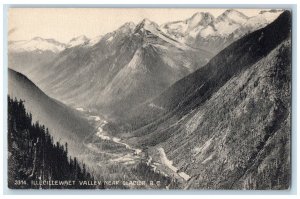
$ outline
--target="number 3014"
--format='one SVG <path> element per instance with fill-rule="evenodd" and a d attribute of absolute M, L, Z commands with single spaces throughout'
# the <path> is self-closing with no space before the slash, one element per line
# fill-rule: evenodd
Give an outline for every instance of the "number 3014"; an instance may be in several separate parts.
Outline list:
<path fill-rule="evenodd" d="M 26 185 L 27 184 L 25 180 L 15 180 L 15 183 L 13 184 L 18 185 Z"/>

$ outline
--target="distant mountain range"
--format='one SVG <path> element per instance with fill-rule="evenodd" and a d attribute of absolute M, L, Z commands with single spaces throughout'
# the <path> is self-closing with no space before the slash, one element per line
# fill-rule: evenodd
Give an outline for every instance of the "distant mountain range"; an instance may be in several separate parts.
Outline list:
<path fill-rule="evenodd" d="M 82 45 L 93 45 L 99 41 L 100 36 L 92 39 L 88 39 L 88 38 L 84 36 L 80 36 L 70 40 L 67 44 L 59 42 L 53 39 L 45 39 L 40 37 L 36 37 L 28 41 L 24 40 L 20 41 L 10 41 L 8 44 L 8 48 L 9 52 L 8 57 L 9 67 L 15 70 L 23 73 L 28 75 L 34 73 L 39 68 L 46 65 L 57 57 L 59 53 L 67 49 Z"/>
<path fill-rule="evenodd" d="M 265 26 L 276 19 L 282 12 L 282 10 L 270 10 L 262 11 L 257 15 L 252 17 L 248 17 L 242 13 L 236 10 L 230 9 L 232 10 L 227 10 L 222 14 L 216 18 L 211 14 L 207 12 L 200 12 L 195 14 L 190 18 L 183 21 L 170 22 L 160 26 L 163 31 L 178 40 L 191 46 L 196 48 L 200 46 L 205 48 L 214 53 L 218 52 L 227 46 L 234 41 L 247 34 Z"/>
<path fill-rule="evenodd" d="M 28 52 L 39 51 L 37 52 L 49 51 L 55 53 L 57 53 L 65 49 L 66 47 L 66 45 L 57 41 L 53 39 L 44 39 L 40 37 L 36 37 L 28 41 L 13 41 L 9 43 L 9 51 L 12 52 Z"/>
<path fill-rule="evenodd" d="M 228 10 L 215 19 L 210 13 L 197 13 L 187 20 L 159 25 L 147 19 L 142 20 L 139 24 L 127 23 L 115 31 L 102 36 L 90 39 L 83 35 L 73 39 L 67 44 L 62 44 L 51 39 L 35 38 L 26 42 L 10 42 L 9 47 L 9 67 L 26 75 L 38 85 L 49 95 L 70 105 L 84 107 L 104 112 L 109 115 L 122 118 L 127 111 L 131 110 L 150 99 L 158 95 L 173 83 L 203 66 L 218 52 L 232 42 L 251 31 L 264 26 L 277 17 L 283 11 L 266 11 L 258 15 L 259 21 L 250 18 L 235 10 Z M 249 23 L 253 20 L 257 23 Z"/>
<path fill-rule="evenodd" d="M 225 38 L 230 37 L 233 33 L 233 38 L 238 38 L 242 35 L 263 27 L 277 18 L 282 11 L 283 10 L 269 10 L 261 11 L 257 16 L 249 17 L 237 10 L 231 9 L 232 10 L 227 10 L 222 14 L 216 18 L 208 12 L 201 12 L 195 13 L 192 17 L 182 21 L 169 22 L 159 26 L 153 22 L 150 23 L 179 41 L 185 43 L 194 43 L 190 46 L 195 46 L 195 40 L 199 37 L 205 38 L 212 37 L 218 37 Z M 85 34 L 71 39 L 68 43 L 62 43 L 52 39 L 45 39 L 40 37 L 36 37 L 28 41 L 24 40 L 20 41 L 9 41 L 9 52 L 17 52 L 48 51 L 57 53 L 63 50 L 80 45 L 92 46 L 98 43 L 103 36 L 101 35 L 91 39 L 87 38 Z"/>
<path fill-rule="evenodd" d="M 40 53 L 44 52 L 49 51 L 49 52 L 58 53 L 66 49 L 67 48 L 71 48 L 80 45 L 92 45 L 98 42 L 101 37 L 99 37 L 92 39 L 88 39 L 86 36 L 82 35 L 71 39 L 68 43 L 62 43 L 57 41 L 53 39 L 45 39 L 40 37 L 36 37 L 28 41 L 24 40 L 20 41 L 10 41 L 9 44 L 9 52 L 15 53 L 26 52 L 35 52 Z"/>
<path fill-rule="evenodd" d="M 75 104 L 78 106 L 100 109 L 110 114 L 119 114 L 125 112 L 124 108 L 130 108 L 144 102 L 146 100 L 155 96 L 176 81 L 193 71 L 198 67 L 205 64 L 213 55 L 209 52 L 203 49 L 193 49 L 169 37 L 159 30 L 158 25 L 148 20 L 142 20 L 137 26 L 132 23 L 126 23 L 114 32 L 104 35 L 99 42 L 92 46 L 85 44 L 75 46 L 64 50 L 57 55 L 56 58 L 44 65 L 41 65 L 27 75 L 35 82 L 49 95 L 53 97 L 69 104 Z M 112 109 L 110 107 L 120 107 L 120 110 Z M 119 97 L 115 97 L 116 93 L 120 93 Z M 93 93 L 99 93 L 97 96 Z"/>

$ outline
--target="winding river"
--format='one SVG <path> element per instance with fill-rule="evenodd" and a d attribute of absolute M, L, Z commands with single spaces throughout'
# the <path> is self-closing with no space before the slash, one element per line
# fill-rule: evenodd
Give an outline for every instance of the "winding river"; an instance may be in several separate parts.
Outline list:
<path fill-rule="evenodd" d="M 107 154 L 112 157 L 111 161 L 117 163 L 121 163 L 126 165 L 129 164 L 135 164 L 137 160 L 144 159 L 143 154 L 141 149 L 131 146 L 123 141 L 121 138 L 111 136 L 109 133 L 104 130 L 105 125 L 109 123 L 105 119 L 100 116 L 96 115 L 90 115 L 90 111 L 86 111 L 82 108 L 75 108 L 79 111 L 84 112 L 87 116 L 89 120 L 93 120 L 96 128 L 97 128 L 96 136 L 104 141 L 110 141 L 116 144 L 124 146 L 129 152 L 125 154 L 112 153 L 104 152 L 102 153 Z M 185 182 L 189 180 L 190 176 L 184 172 L 179 172 L 179 169 L 174 166 L 172 161 L 168 159 L 167 155 L 162 147 L 158 147 L 157 149 L 160 159 L 155 162 L 152 156 L 148 156 L 146 162 L 148 166 L 152 167 L 153 171 L 161 174 L 167 176 L 176 176 L 180 178 Z M 168 168 L 167 171 L 162 168 Z"/>

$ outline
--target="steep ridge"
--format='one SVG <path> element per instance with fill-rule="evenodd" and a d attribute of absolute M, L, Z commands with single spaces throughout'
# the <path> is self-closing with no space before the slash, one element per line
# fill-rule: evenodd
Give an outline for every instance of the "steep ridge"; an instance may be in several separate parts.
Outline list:
<path fill-rule="evenodd" d="M 39 123 L 44 125 L 48 127 L 55 141 L 59 141 L 62 143 L 68 142 L 69 146 L 69 151 L 72 156 L 78 156 L 78 154 L 81 154 L 84 149 L 82 143 L 85 138 L 93 132 L 93 129 L 90 125 L 80 114 L 80 113 L 49 97 L 44 93 L 34 84 L 25 76 L 13 70 L 9 69 L 8 74 L 9 83 L 8 94 L 13 98 L 24 100 L 24 104 L 27 110 L 31 112 L 33 121 L 39 121 Z"/>
<path fill-rule="evenodd" d="M 205 66 L 192 74 L 177 82 L 153 102 L 155 106 L 168 111 L 157 120 L 145 127 L 136 131 L 129 141 L 143 145 L 153 146 L 151 152 L 163 147 L 167 156 L 180 171 L 192 177 L 187 183 L 187 188 L 220 189 L 287 189 L 290 184 L 290 172 L 284 172 L 290 169 L 290 145 L 291 55 L 291 45 L 290 41 L 291 19 L 290 12 L 286 11 L 270 25 L 244 37 L 222 51 Z M 207 67 L 215 69 L 208 73 Z M 233 53 L 235 58 L 229 56 L 229 53 Z M 227 60 L 222 62 L 218 60 Z"/>
<path fill-rule="evenodd" d="M 130 62 L 119 71 L 119 72 L 105 88 L 101 93 L 97 100 L 96 104 L 102 107 L 102 111 L 109 112 L 113 110 L 114 115 L 118 115 L 119 118 L 126 117 L 127 111 L 136 106 L 156 96 L 173 83 L 192 72 L 196 66 L 204 63 L 204 62 L 194 61 L 199 52 L 195 50 L 183 45 L 176 41 L 172 40 L 161 33 L 156 24 L 148 20 L 143 20 L 135 29 L 134 36 L 140 40 L 142 45 L 138 48 Z M 208 52 L 202 51 L 206 58 L 211 56 Z"/>
<path fill-rule="evenodd" d="M 47 94 L 67 103 L 79 102 L 93 95 L 100 92 L 105 86 L 119 71 L 122 68 L 130 61 L 136 49 L 139 42 L 130 37 L 135 25 L 131 23 L 127 23 L 114 32 L 104 35 L 98 43 L 92 46 L 86 45 L 82 45 L 67 49 L 60 54 L 56 60 L 55 60 L 46 67 L 48 71 L 41 70 L 39 73 L 41 78 L 34 80 Z"/>
<path fill-rule="evenodd" d="M 159 103 L 157 104 L 172 111 L 176 106 L 190 103 L 197 95 L 201 95 L 201 98 L 205 100 L 204 91 L 206 96 L 210 93 L 204 88 L 208 88 L 208 83 L 213 86 L 209 86 L 212 91 L 220 86 L 231 77 L 268 54 L 272 50 L 281 42 L 287 38 L 290 34 L 291 26 L 290 17 L 290 13 L 287 11 L 271 24 L 264 28 L 254 32 L 244 37 L 231 45 L 222 51 L 215 57 L 204 67 L 196 71 L 196 72 L 177 82 L 172 87 L 161 95 L 163 96 L 154 101 Z M 171 100 L 164 96 L 170 96 L 170 93 L 173 93 L 172 90 L 176 90 L 176 95 L 180 97 L 174 100 L 173 95 Z M 184 93 L 189 93 L 187 99 Z M 169 102 L 173 102 L 170 105 Z M 184 96 L 185 100 L 182 99 Z M 213 74 L 206 74 L 211 73 Z"/>
<path fill-rule="evenodd" d="M 130 109 L 158 95 L 166 88 L 179 79 L 185 76 L 206 63 L 212 56 L 210 52 L 203 50 L 196 50 L 177 41 L 164 34 L 155 23 L 145 19 L 135 26 L 133 23 L 127 23 L 117 30 L 102 37 L 98 43 L 92 46 L 88 45 L 82 45 L 64 50 L 55 60 L 39 71 L 38 77 L 43 77 L 34 80 L 47 94 L 59 100 L 71 105 L 97 111 L 101 110 L 104 114 L 108 114 L 114 117 L 121 117 L 124 112 L 124 108 Z"/>
<path fill-rule="evenodd" d="M 142 126 L 155 118 L 160 114 L 172 113 L 180 117 L 187 112 L 194 108 L 198 107 L 211 97 L 211 95 L 215 92 L 231 78 L 247 68 L 265 56 L 281 42 L 287 38 L 290 34 L 291 25 L 290 22 L 290 15 L 289 11 L 286 11 L 271 24 L 244 37 L 230 45 L 213 58 L 212 58 L 208 64 L 189 75 L 178 81 L 169 88 L 164 91 L 160 96 L 138 108 L 135 112 L 131 123 L 136 123 L 137 127 Z M 140 115 L 144 115 L 144 118 L 140 118 Z M 139 114 L 142 112 L 147 114 Z M 137 116 L 139 120 L 136 119 Z"/>
<path fill-rule="evenodd" d="M 239 189 L 288 189 L 290 181 L 290 173 L 283 171 L 288 171 L 290 166 L 290 159 L 289 155 L 290 147 L 290 73 L 291 61 L 290 57 L 291 49 L 289 38 L 281 44 L 268 55 L 241 74 L 228 82 L 199 109 L 195 110 L 179 123 L 182 124 L 172 128 L 177 129 L 176 135 L 163 144 L 169 156 L 187 173 L 193 177 L 187 186 L 191 188 L 202 187 L 208 188 Z M 185 157 L 181 153 L 190 155 L 186 163 L 179 159 Z"/>

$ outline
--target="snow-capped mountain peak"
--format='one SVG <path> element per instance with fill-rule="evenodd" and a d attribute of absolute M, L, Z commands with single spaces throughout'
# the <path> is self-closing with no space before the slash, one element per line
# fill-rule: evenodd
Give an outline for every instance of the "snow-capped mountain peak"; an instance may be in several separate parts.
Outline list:
<path fill-rule="evenodd" d="M 230 10 L 227 10 L 216 19 L 217 22 L 222 21 L 228 21 L 232 23 L 232 22 L 235 23 L 243 24 L 244 23 L 250 18 L 248 17 L 242 13 L 238 11 L 233 9 L 228 9 Z"/>
<path fill-rule="evenodd" d="M 198 12 L 196 13 L 190 18 L 186 20 L 186 22 L 189 26 L 189 29 L 193 28 L 199 25 L 204 26 L 206 26 L 214 21 L 214 16 L 211 14 L 207 12 Z"/>
<path fill-rule="evenodd" d="M 136 27 L 134 31 L 134 34 L 138 35 L 142 37 L 143 37 L 144 45 L 145 46 L 159 42 L 159 40 L 161 40 L 168 43 L 173 45 L 180 49 L 191 49 L 187 45 L 178 41 L 174 39 L 173 39 L 164 33 L 162 29 L 156 23 L 151 21 L 148 19 L 143 19 Z M 154 36 L 156 37 L 151 37 Z"/>
<path fill-rule="evenodd" d="M 196 12 L 192 17 L 187 19 L 183 21 L 177 21 L 168 23 L 161 25 L 161 28 L 163 32 L 168 33 L 175 36 L 175 38 L 180 39 L 190 33 L 195 36 L 196 36 L 199 30 L 206 27 L 210 24 L 214 22 L 215 19 L 213 15 L 207 12 Z"/>
<path fill-rule="evenodd" d="M 30 40 L 15 41 L 11 41 L 9 44 L 9 50 L 13 52 L 23 52 L 42 51 L 50 51 L 56 53 L 60 52 L 60 51 L 64 50 L 66 45 L 57 41 L 53 39 L 46 39 L 39 37 L 35 37 Z"/>
<path fill-rule="evenodd" d="M 181 42 L 197 48 L 201 45 L 205 45 L 213 52 L 218 52 L 226 46 L 235 40 L 250 32 L 252 32 L 260 28 L 264 27 L 276 19 L 284 10 L 268 10 L 262 11 L 258 14 L 256 16 L 250 17 L 247 16 L 238 10 L 232 9 L 228 9 L 216 18 L 208 12 L 198 12 L 192 15 L 192 17 L 182 21 L 176 21 L 163 24 L 160 27 L 163 32 L 173 38 Z"/>
<path fill-rule="evenodd" d="M 142 20 L 136 27 L 135 32 L 146 30 L 151 31 L 155 31 L 158 27 L 158 25 L 154 22 L 150 21 L 150 20 L 145 18 L 145 19 Z"/>
<path fill-rule="evenodd" d="M 89 39 L 84 35 L 82 35 L 77 37 L 76 37 L 70 40 L 68 44 L 67 45 L 68 48 L 75 47 L 75 46 L 89 44 L 87 43 L 91 40 Z"/>

